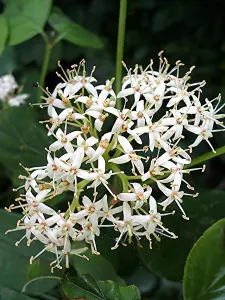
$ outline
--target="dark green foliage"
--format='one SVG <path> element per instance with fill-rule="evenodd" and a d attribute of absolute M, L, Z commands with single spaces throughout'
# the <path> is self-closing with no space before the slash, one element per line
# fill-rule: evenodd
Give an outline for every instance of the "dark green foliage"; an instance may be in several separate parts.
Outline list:
<path fill-rule="evenodd" d="M 0 211 L 0 299 L 15 300 L 42 300 L 75 299 L 81 297 L 88 299 L 108 299 L 137 300 L 141 298 L 138 287 L 144 300 L 181 300 L 181 282 L 186 261 L 184 281 L 184 300 L 222 300 L 224 296 L 224 219 L 211 227 L 195 245 L 188 257 L 191 248 L 206 229 L 218 220 L 224 217 L 225 195 L 224 156 L 208 161 L 206 173 L 190 174 L 189 179 L 200 193 L 199 198 L 185 199 L 183 206 L 191 221 L 184 221 L 179 213 L 164 218 L 164 225 L 180 237 L 175 241 L 163 237 L 161 243 L 154 241 L 152 251 L 144 241 L 143 248 L 136 247 L 135 241 L 126 247 L 121 246 L 113 252 L 109 249 L 115 244 L 115 237 L 107 231 L 97 242 L 101 256 L 93 256 L 88 249 L 89 262 L 77 257 L 71 257 L 70 276 L 64 276 L 64 271 L 54 274 L 57 278 L 43 278 L 51 275 L 49 265 L 52 255 L 45 254 L 30 266 L 29 257 L 41 250 L 38 242 L 29 248 L 24 244 L 15 247 L 15 243 L 23 234 L 18 232 L 5 237 L 4 232 L 10 228 L 15 228 L 19 216 Z M 34 87 L 33 83 L 39 81 L 47 42 L 53 47 L 47 71 L 46 84 L 51 91 L 59 80 L 55 74 L 58 59 L 67 68 L 85 57 L 88 71 L 97 66 L 95 76 L 101 81 L 115 76 L 115 65 L 119 1 L 89 0 L 84 1 L 64 0 L 2 0 L 2 13 L 0 17 L 0 76 L 13 72 L 18 81 L 31 96 L 28 102 L 39 103 L 40 90 Z M 171 64 L 180 59 L 186 64 L 185 71 L 192 65 L 197 65 L 193 75 L 193 81 L 207 80 L 208 85 L 204 90 L 205 97 L 213 98 L 220 92 L 224 95 L 225 73 L 225 44 L 224 40 L 225 24 L 225 13 L 223 0 L 208 1 L 194 0 L 187 1 L 173 0 L 128 0 L 128 12 L 124 59 L 128 67 L 132 67 L 137 63 L 146 66 L 153 57 L 157 66 L 157 54 L 162 48 Z M 47 119 L 43 110 L 24 106 L 19 108 L 10 108 L 0 112 L 0 207 L 8 206 L 13 200 L 12 186 L 22 185 L 18 179 L 19 174 L 26 174 L 18 162 L 28 167 L 46 164 L 46 153 L 44 149 L 51 141 L 44 126 L 37 121 Z M 213 146 L 224 146 L 225 136 L 223 132 L 213 139 Z M 201 145 L 192 156 L 196 156 L 209 150 L 206 145 Z M 58 196 L 57 207 L 68 201 Z M 60 286 L 63 277 L 63 290 Z M 164 278 L 177 281 L 172 282 Z"/>

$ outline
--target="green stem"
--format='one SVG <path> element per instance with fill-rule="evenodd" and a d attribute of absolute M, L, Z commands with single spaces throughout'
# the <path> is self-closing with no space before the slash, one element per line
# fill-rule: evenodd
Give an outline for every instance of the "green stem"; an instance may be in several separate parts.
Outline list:
<path fill-rule="evenodd" d="M 51 42 L 50 40 L 46 42 L 45 52 L 44 56 L 43 63 L 42 67 L 39 81 L 39 85 L 44 88 L 46 75 L 47 73 L 50 57 L 52 49 L 53 48 L 52 41 Z M 40 97 L 42 93 L 41 88 L 40 90 L 39 97 Z"/>
<path fill-rule="evenodd" d="M 120 12 L 119 17 L 118 34 L 117 47 L 116 66 L 116 79 L 115 83 L 116 87 L 116 93 L 119 93 L 121 87 L 122 71 L 122 64 L 124 48 L 124 40 L 126 23 L 127 5 L 127 0 L 120 0 Z M 120 109 L 122 108 L 122 104 L 121 101 L 117 101 L 117 108 Z"/>

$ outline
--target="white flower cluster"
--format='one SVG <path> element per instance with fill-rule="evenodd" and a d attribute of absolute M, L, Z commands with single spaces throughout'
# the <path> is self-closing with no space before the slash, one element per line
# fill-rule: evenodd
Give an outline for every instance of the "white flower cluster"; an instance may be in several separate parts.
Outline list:
<path fill-rule="evenodd" d="M 75 254 L 84 257 L 83 253 L 87 248 L 76 249 L 72 245 L 78 241 L 84 241 L 90 244 L 93 253 L 98 254 L 96 239 L 105 227 L 112 227 L 119 234 L 112 249 L 116 249 L 120 244 L 135 237 L 138 241 L 144 237 L 148 238 L 151 249 L 153 235 L 158 241 L 160 235 L 176 239 L 176 235 L 163 226 L 162 217 L 175 212 L 161 213 L 157 210 L 159 204 L 164 212 L 174 202 L 181 211 L 184 219 L 188 219 L 181 205 L 183 195 L 194 197 L 198 194 L 185 191 L 184 187 L 188 190 L 194 190 L 183 177 L 185 173 L 200 169 L 204 172 L 204 168 L 189 169 L 185 167 L 191 163 L 190 151 L 204 139 L 214 151 L 209 139 L 215 131 L 224 130 L 224 125 L 218 120 L 225 116 L 218 113 L 222 107 L 218 108 L 220 96 L 212 100 L 200 101 L 201 89 L 206 82 L 189 83 L 192 67 L 184 76 L 180 76 L 181 61 L 177 61 L 170 71 L 168 61 L 159 53 L 160 62 L 158 71 L 153 70 L 153 61 L 144 69 L 140 66 L 127 70 L 127 74 L 123 79 L 121 91 L 116 95 L 112 88 L 114 79 L 106 81 L 105 85 L 93 85 L 97 81 L 93 76 L 94 69 L 89 77 L 86 76 L 85 61 L 81 61 L 79 65 L 73 65 L 70 70 L 64 70 L 59 63 L 62 74 L 56 73 L 62 81 L 56 87 L 52 94 L 46 88 L 42 107 L 47 107 L 50 118 L 47 122 L 48 134 L 56 140 L 47 149 L 47 165 L 40 167 L 26 169 L 28 176 L 20 176 L 25 182 L 25 194 L 16 199 L 18 206 L 11 205 L 8 210 L 19 208 L 23 210 L 24 217 L 18 222 L 16 230 L 25 230 L 25 234 L 17 244 L 26 237 L 28 245 L 34 240 L 38 240 L 44 244 L 43 250 L 35 256 L 31 258 L 31 262 L 46 250 L 53 252 L 56 258 L 52 265 L 61 269 L 61 262 L 65 256 L 68 266 L 68 255 Z M 52 198 L 66 191 L 71 191 L 71 201 L 66 212 L 56 211 L 48 206 L 47 202 L 51 207 Z M 154 197 L 151 183 L 163 193 L 164 200 L 158 204 Z M 192 133 L 196 137 L 190 145 L 183 149 L 180 144 L 184 144 L 185 135 Z M 222 129 L 213 129 L 215 125 L 220 125 Z"/>
<path fill-rule="evenodd" d="M 12 75 L 8 74 L 1 77 L 0 78 L 0 101 L 1 101 L 7 105 L 12 106 L 20 106 L 20 105 L 25 103 L 25 101 L 23 101 L 29 97 L 29 95 L 27 94 L 22 94 L 20 93 L 22 89 L 18 85 L 15 79 Z M 17 94 L 15 94 L 15 92 L 17 89 Z"/>

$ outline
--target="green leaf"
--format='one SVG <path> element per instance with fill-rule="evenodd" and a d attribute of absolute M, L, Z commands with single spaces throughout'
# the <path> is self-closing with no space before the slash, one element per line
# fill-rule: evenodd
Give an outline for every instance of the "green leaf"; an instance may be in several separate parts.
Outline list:
<path fill-rule="evenodd" d="M 89 275 L 84 275 L 86 276 L 71 278 L 73 277 L 68 277 L 63 280 L 62 286 L 64 292 L 68 298 L 85 297 L 89 300 L 137 300 L 141 299 L 139 290 L 134 286 L 122 287 L 112 281 L 97 281 Z"/>
<path fill-rule="evenodd" d="M 196 243 L 189 254 L 185 268 L 184 279 L 183 283 L 184 297 L 185 300 L 219 300 L 225 299 L 225 219 L 222 219 L 210 227 L 204 234 Z"/>
<path fill-rule="evenodd" d="M 99 284 L 106 298 L 106 299 L 113 300 L 136 300 L 141 299 L 141 296 L 139 291 L 137 287 L 133 285 L 126 287 L 115 284 L 115 282 L 111 281 L 100 281 Z"/>
<path fill-rule="evenodd" d="M 4 15 L 0 15 L 0 26 L 1 30 L 0 39 L 0 57 L 4 49 L 6 41 L 8 34 L 8 26 L 7 21 Z"/>
<path fill-rule="evenodd" d="M 19 66 L 17 54 L 14 47 L 11 47 L 7 46 L 4 50 L 1 56 L 0 57 L 0 66 L 1 64 L 0 72 L 0 76 L 2 76 L 8 73 L 15 71 Z"/>
<path fill-rule="evenodd" d="M 20 293 L 8 288 L 4 287 L 1 287 L 0 285 L 0 295 L 2 300 L 6 299 L 9 300 L 35 300 L 35 298 L 32 298 L 28 296 L 24 295 L 23 295 Z"/>
<path fill-rule="evenodd" d="M 0 112 L 0 161 L 6 168 L 10 170 L 13 175 L 17 177 L 21 173 L 22 169 L 19 165 L 19 161 L 20 162 L 27 167 L 42 165 L 46 160 L 46 153 L 44 148 L 48 146 L 49 141 L 49 137 L 47 137 L 47 131 L 43 127 L 43 125 L 38 124 L 37 118 L 34 109 L 26 106 L 22 106 L 20 107 L 11 107 Z"/>
<path fill-rule="evenodd" d="M 120 284 L 124 284 L 124 282 L 116 273 L 113 267 L 113 265 L 104 257 L 105 256 L 92 254 L 91 250 L 89 248 L 85 253 L 85 254 L 89 259 L 89 260 L 79 257 L 75 255 L 71 256 L 71 262 L 74 267 L 79 275 L 83 275 L 88 274 L 95 278 L 97 280 L 113 280 L 119 283 Z M 87 245 L 81 242 L 82 243 L 76 243 L 76 248 L 81 248 L 86 246 Z M 101 266 L 101 268 L 98 267 Z"/>
<path fill-rule="evenodd" d="M 45 52 L 46 45 L 41 36 L 39 35 L 40 36 L 36 36 L 29 40 L 17 46 L 17 52 L 20 58 L 21 63 L 24 65 L 30 65 L 34 62 L 41 70 L 41 68 L 43 64 L 43 59 Z M 58 60 L 60 60 L 63 53 L 63 60 L 65 55 L 64 50 L 62 53 L 62 43 L 58 42 L 52 49 L 51 55 L 48 67 L 48 71 L 52 71 L 56 69 Z M 24 71 L 24 76 L 29 77 L 26 73 L 28 72 Z M 39 71 L 39 77 L 40 75 L 40 69 Z"/>
<path fill-rule="evenodd" d="M 62 287 L 64 292 L 68 298 L 83 297 L 88 297 L 86 298 L 90 300 L 103 299 L 107 299 L 102 292 L 96 280 L 89 275 L 74 278 L 70 277 L 67 277 L 62 283 Z"/>
<path fill-rule="evenodd" d="M 73 22 L 66 16 L 63 13 L 59 8 L 55 7 L 52 12 L 50 16 L 49 21 L 50 25 L 57 31 L 61 39 L 63 39 L 73 44 L 85 47 L 96 48 L 103 48 L 103 43 L 100 38 L 96 35 L 90 32 L 81 26 Z"/>
<path fill-rule="evenodd" d="M 141 260 L 146 267 L 153 272 L 174 281 L 180 281 L 183 277 L 183 272 L 187 257 L 194 244 L 207 228 L 215 222 L 223 217 L 224 217 L 225 204 L 224 200 L 225 198 L 225 194 L 223 191 L 215 190 L 202 190 L 198 190 L 199 194 L 198 198 L 186 198 L 183 203 L 183 207 L 190 219 L 189 221 L 184 220 L 179 212 L 174 215 L 168 216 L 162 219 L 163 225 L 178 236 L 177 240 L 171 239 L 165 237 L 161 237 L 161 241 L 157 242 L 153 237 L 153 249 L 149 249 L 149 244 L 146 240 L 141 241 L 143 248 L 137 248 L 138 253 Z M 173 209 L 177 209 L 175 205 Z"/>
<path fill-rule="evenodd" d="M 52 0 L 28 0 L 30 1 L 24 0 L 8 0 L 6 3 L 5 13 L 8 18 L 9 26 L 9 45 L 16 45 L 21 43 L 25 41 L 42 32 L 48 17 L 52 4 Z"/>

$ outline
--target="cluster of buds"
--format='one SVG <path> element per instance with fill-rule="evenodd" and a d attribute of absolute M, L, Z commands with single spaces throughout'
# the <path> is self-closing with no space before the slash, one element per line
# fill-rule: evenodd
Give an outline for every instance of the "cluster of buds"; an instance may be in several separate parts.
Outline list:
<path fill-rule="evenodd" d="M 25 101 L 23 101 L 29 97 L 29 95 L 27 94 L 21 94 L 22 88 L 23 87 L 19 87 L 14 77 L 10 74 L 9 75 L 5 75 L 2 77 L 0 77 L 0 101 L 4 104 L 8 106 L 20 106 L 20 105 L 25 103 Z"/>
<path fill-rule="evenodd" d="M 8 231 L 25 230 L 25 234 L 17 244 L 25 238 L 29 244 L 35 239 L 44 244 L 43 250 L 35 256 L 31 258 L 31 262 L 46 250 L 54 253 L 56 258 L 51 267 L 61 268 L 61 262 L 65 257 L 68 267 L 69 255 L 73 254 L 85 257 L 86 247 L 80 249 L 74 246 L 79 241 L 84 241 L 89 244 L 93 253 L 98 254 L 96 239 L 106 227 L 111 227 L 118 233 L 112 250 L 134 238 L 140 243 L 141 238 L 147 238 L 152 249 L 152 237 L 159 241 L 161 235 L 170 238 L 178 237 L 162 224 L 163 217 L 176 211 L 163 212 L 173 205 L 173 209 L 177 207 L 184 219 L 188 218 L 182 206 L 183 196 L 195 197 L 198 195 L 183 176 L 195 170 L 204 171 L 204 167 L 187 169 L 192 160 L 190 156 L 192 149 L 204 140 L 214 150 L 209 140 L 216 131 L 224 130 L 224 124 L 218 120 L 225 116 L 219 113 L 220 96 L 212 100 L 200 100 L 201 90 L 206 82 L 189 83 L 192 67 L 184 76 L 180 76 L 180 69 L 183 64 L 178 60 L 172 69 L 166 59 L 159 52 L 159 70 L 153 70 L 153 61 L 144 69 L 139 66 L 129 70 L 123 62 L 127 75 L 123 78 L 121 91 L 116 95 L 112 87 L 115 78 L 106 81 L 105 85 L 95 85 L 96 80 L 93 76 L 94 68 L 89 77 L 86 76 L 85 61 L 81 61 L 79 65 L 74 65 L 68 70 L 64 70 L 59 63 L 60 73 L 56 73 L 61 80 L 52 93 L 46 87 L 41 107 L 47 107 L 49 118 L 46 125 L 48 132 L 55 140 L 47 149 L 47 165 L 33 168 L 25 168 L 28 176 L 19 176 L 26 181 L 23 186 L 25 193 L 16 199 L 17 205 L 10 205 L 9 211 L 18 208 L 22 209 L 24 217 L 18 222 L 17 228 Z M 71 199 L 66 212 L 56 211 L 51 207 L 54 197 L 70 190 Z M 185 136 L 190 134 L 194 137 L 189 146 L 183 147 Z M 161 191 L 163 200 L 160 204 L 154 197 L 155 190 Z M 222 128 L 214 129 L 214 125 L 218 125 Z"/>

